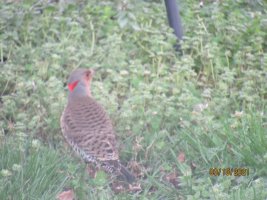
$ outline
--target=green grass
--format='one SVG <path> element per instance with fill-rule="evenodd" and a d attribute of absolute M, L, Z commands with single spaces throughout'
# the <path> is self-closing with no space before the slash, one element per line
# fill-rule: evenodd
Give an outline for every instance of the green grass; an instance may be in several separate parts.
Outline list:
<path fill-rule="evenodd" d="M 60 157 L 58 153 L 52 149 L 49 149 L 45 147 L 40 147 L 32 145 L 28 147 L 22 147 L 17 141 L 11 140 L 9 139 L 4 141 L 1 145 L 1 152 L 0 156 L 1 162 L 0 167 L 1 165 L 0 194 L 0 199 L 54 199 L 55 195 L 60 192 L 69 179 L 67 175 L 64 171 L 63 164 L 61 164 L 68 161 Z"/>
<path fill-rule="evenodd" d="M 267 116 L 266 112 L 267 88 L 266 80 L 267 72 L 267 5 L 262 1 L 237 1 L 231 0 L 214 2 L 206 1 L 204 8 L 199 8 L 198 2 L 191 0 L 181 2 L 180 7 L 185 35 L 184 39 L 181 43 L 181 55 L 174 51 L 175 37 L 168 25 L 163 2 L 157 1 L 80 1 L 76 4 L 49 4 L 30 0 L 19 3 L 0 3 L 0 181 L 0 199 L 56 199 L 57 195 L 66 189 L 73 189 L 77 199 L 234 199 L 254 199 L 265 200 L 267 196 Z M 103 104 L 113 120 L 120 146 L 120 158 L 136 175 L 142 191 L 116 193 L 112 185 L 112 180 L 101 171 L 94 180 L 85 173 L 85 165 L 74 155 L 66 144 L 61 134 L 59 119 L 65 104 L 67 93 L 66 82 L 69 72 L 78 67 L 99 67 L 92 84 L 92 92 L 95 98 Z M 210 168 L 249 168 L 249 176 L 209 176 Z"/>

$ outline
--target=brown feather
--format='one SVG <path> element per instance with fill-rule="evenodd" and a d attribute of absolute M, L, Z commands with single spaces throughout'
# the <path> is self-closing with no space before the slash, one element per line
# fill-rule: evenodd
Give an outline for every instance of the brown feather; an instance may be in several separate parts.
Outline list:
<path fill-rule="evenodd" d="M 102 107 L 95 100 L 90 97 L 83 97 L 75 99 L 69 101 L 63 113 L 61 120 L 61 126 L 63 134 L 67 141 L 71 141 L 76 144 L 78 148 L 82 149 L 85 153 L 95 157 L 96 159 L 101 161 L 112 160 L 118 160 L 118 153 L 116 143 L 116 139 L 112 124 L 110 119 Z"/>

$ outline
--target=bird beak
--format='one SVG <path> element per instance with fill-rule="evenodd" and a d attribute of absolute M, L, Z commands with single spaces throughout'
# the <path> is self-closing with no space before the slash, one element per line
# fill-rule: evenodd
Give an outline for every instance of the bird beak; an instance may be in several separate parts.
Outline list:
<path fill-rule="evenodd" d="M 94 69 L 90 69 L 90 72 L 93 77 L 95 73 L 95 70 Z"/>

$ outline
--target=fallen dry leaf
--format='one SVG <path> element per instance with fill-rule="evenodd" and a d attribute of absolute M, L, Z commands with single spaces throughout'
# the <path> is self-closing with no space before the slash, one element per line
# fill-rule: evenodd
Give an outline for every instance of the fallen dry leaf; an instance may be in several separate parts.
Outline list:
<path fill-rule="evenodd" d="M 115 181 L 111 184 L 111 188 L 115 194 L 122 193 L 122 192 L 126 192 L 128 189 L 128 184 L 127 184 L 124 182 L 119 181 Z"/>
<path fill-rule="evenodd" d="M 99 169 L 95 166 L 92 164 L 87 164 L 86 170 L 89 176 L 94 179 L 95 177 L 96 179 L 96 174 Z"/>
<path fill-rule="evenodd" d="M 136 193 L 141 191 L 142 189 L 140 183 L 138 183 L 128 184 L 128 183 L 116 180 L 111 184 L 111 189 L 112 189 L 114 193 L 119 194 L 117 193 L 130 192 Z"/>
<path fill-rule="evenodd" d="M 74 200 L 75 198 L 74 199 L 74 194 L 73 190 L 69 190 L 65 191 L 59 194 L 57 197 L 58 200 Z"/>
<path fill-rule="evenodd" d="M 185 153 L 184 152 L 180 152 L 177 158 L 180 163 L 184 163 L 185 161 Z"/>
<path fill-rule="evenodd" d="M 139 163 L 135 161 L 130 161 L 128 164 L 128 168 L 131 169 L 131 170 L 135 176 L 136 178 L 140 178 L 144 177 L 144 173 L 143 170 L 144 172 L 144 167 Z"/>
<path fill-rule="evenodd" d="M 177 189 L 179 188 L 178 173 L 176 172 L 172 172 L 170 173 L 166 175 L 165 175 L 164 179 L 168 182 L 170 183 Z"/>
<path fill-rule="evenodd" d="M 140 183 L 135 183 L 131 185 L 129 185 L 129 191 L 132 192 L 138 192 L 142 191 L 142 189 Z"/>
<path fill-rule="evenodd" d="M 235 111 L 235 113 L 231 116 L 237 118 L 241 118 L 244 114 L 244 112 L 242 111 Z"/>

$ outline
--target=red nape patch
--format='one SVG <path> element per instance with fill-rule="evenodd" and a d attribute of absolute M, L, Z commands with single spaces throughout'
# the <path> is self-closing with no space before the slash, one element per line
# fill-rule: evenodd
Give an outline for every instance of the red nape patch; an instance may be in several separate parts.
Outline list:
<path fill-rule="evenodd" d="M 80 80 L 73 82 L 69 84 L 68 85 L 69 90 L 72 91 L 74 90 L 77 85 L 79 81 Z"/>

